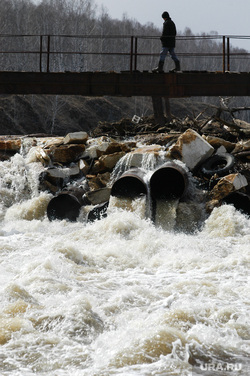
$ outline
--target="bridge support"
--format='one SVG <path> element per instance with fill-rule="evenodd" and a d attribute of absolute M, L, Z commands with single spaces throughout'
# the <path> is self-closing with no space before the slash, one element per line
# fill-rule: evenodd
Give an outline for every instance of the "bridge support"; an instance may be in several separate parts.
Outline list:
<path fill-rule="evenodd" d="M 165 108 L 165 112 L 167 120 L 168 121 L 170 121 L 172 116 L 171 117 L 171 113 L 170 104 L 169 97 L 164 97 Z"/>
<path fill-rule="evenodd" d="M 166 118 L 168 122 L 171 118 L 170 105 L 169 98 L 167 97 L 153 96 L 152 99 L 154 115 L 156 122 L 162 126 L 166 125 L 165 124 Z M 164 112 L 164 108 L 165 106 L 165 111 L 166 117 L 165 119 Z M 164 107 L 163 105 L 164 102 Z"/>

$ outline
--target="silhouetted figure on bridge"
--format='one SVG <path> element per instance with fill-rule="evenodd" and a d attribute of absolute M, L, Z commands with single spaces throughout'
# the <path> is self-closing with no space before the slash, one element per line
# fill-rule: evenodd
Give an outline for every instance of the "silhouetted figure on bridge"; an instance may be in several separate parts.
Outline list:
<path fill-rule="evenodd" d="M 152 72 L 161 73 L 163 72 L 163 68 L 166 57 L 168 52 L 175 63 L 175 68 L 171 71 L 173 72 L 180 71 L 180 62 L 176 55 L 174 50 L 175 46 L 176 28 L 175 24 L 170 17 L 168 12 L 164 11 L 166 12 L 163 12 L 162 17 L 164 19 L 163 28 L 162 34 L 160 38 L 162 45 L 162 50 L 161 50 L 159 62 L 157 67 L 152 70 Z"/>

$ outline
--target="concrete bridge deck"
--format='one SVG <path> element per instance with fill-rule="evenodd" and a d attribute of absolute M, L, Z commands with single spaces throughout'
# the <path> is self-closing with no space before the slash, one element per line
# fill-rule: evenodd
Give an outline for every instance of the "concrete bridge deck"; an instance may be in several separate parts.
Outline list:
<path fill-rule="evenodd" d="M 72 72 L 57 73 L 41 72 L 6 72 L 0 72 L 0 94 L 40 94 L 63 95 L 104 96 L 143 96 L 176 98 L 198 96 L 250 96 L 250 72 L 218 72 L 196 71 L 186 71 L 174 73 L 165 73 L 159 74 L 146 71 L 141 72 L 137 71 L 115 72 L 84 72 L 80 73 Z"/>

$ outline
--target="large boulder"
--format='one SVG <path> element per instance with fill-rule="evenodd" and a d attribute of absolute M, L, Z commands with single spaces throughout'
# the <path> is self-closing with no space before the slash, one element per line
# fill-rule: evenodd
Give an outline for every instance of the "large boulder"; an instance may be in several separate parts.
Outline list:
<path fill-rule="evenodd" d="M 240 190 L 248 185 L 248 184 L 247 180 L 245 176 L 239 173 L 235 173 L 223 177 L 219 181 L 209 193 L 208 198 L 209 196 L 209 200 L 207 204 L 207 210 L 210 211 L 215 207 L 221 205 L 222 201 L 223 200 L 230 195 L 235 192 Z"/>
<path fill-rule="evenodd" d="M 174 159 L 178 159 L 185 163 L 187 167 L 191 170 L 193 169 L 212 155 L 215 149 L 204 139 L 195 131 L 191 129 L 186 130 L 178 139 L 176 143 L 170 148 L 169 153 L 170 158 Z"/>

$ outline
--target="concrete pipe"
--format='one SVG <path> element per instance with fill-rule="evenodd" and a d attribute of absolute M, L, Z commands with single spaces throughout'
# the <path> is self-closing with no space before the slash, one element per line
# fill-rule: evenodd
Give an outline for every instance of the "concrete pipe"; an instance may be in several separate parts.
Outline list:
<path fill-rule="evenodd" d="M 47 215 L 50 221 L 58 219 L 61 220 L 66 219 L 70 221 L 76 221 L 77 217 L 79 216 L 82 205 L 82 197 L 86 190 L 79 188 L 70 188 L 72 189 L 62 191 L 56 196 L 52 198 L 48 205 L 47 210 Z"/>
<path fill-rule="evenodd" d="M 138 168 L 134 168 L 129 170 L 122 174 L 120 178 L 115 181 L 111 189 L 111 196 L 114 196 L 120 198 L 131 198 L 133 199 L 142 195 L 146 195 L 147 193 L 147 186 L 144 180 L 144 178 L 145 172 Z"/>
<path fill-rule="evenodd" d="M 186 191 L 188 184 L 188 179 L 186 171 L 182 167 L 177 164 L 173 162 L 167 162 L 155 171 L 152 175 L 150 179 L 150 191 L 152 199 L 157 200 L 163 199 L 165 200 L 179 198 L 183 196 Z"/>

